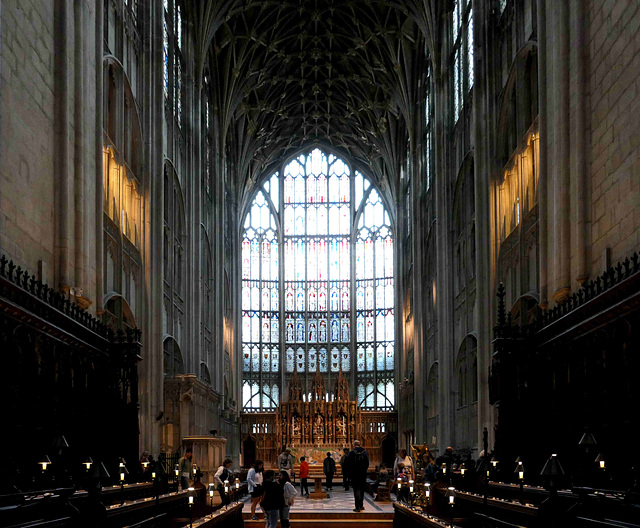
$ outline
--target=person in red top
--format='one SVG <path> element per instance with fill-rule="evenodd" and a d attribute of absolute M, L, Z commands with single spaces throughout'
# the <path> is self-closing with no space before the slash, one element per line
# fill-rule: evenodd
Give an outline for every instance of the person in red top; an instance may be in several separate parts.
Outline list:
<path fill-rule="evenodd" d="M 308 476 L 309 472 L 309 465 L 304 456 L 300 457 L 300 480 L 301 496 L 309 497 L 309 491 L 307 481 Z"/>

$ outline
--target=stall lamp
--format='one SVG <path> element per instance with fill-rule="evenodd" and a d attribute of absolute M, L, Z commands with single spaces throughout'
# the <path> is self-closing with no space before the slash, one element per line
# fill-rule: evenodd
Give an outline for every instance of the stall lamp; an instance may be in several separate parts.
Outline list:
<path fill-rule="evenodd" d="M 453 487 L 449 487 L 447 492 L 446 494 L 448 498 L 448 503 L 450 506 L 454 506 L 455 500 L 455 488 Z"/>
<path fill-rule="evenodd" d="M 430 483 L 426 483 L 425 486 L 425 496 L 428 500 L 430 496 Z"/>
<path fill-rule="evenodd" d="M 45 455 L 40 462 L 37 463 L 42 466 L 42 471 L 44 472 L 46 471 L 48 466 L 51 465 L 51 461 L 47 454 Z"/>
<path fill-rule="evenodd" d="M 409 480 L 409 489 L 410 493 L 413 493 L 414 485 L 414 480 Z"/>
<path fill-rule="evenodd" d="M 466 472 L 466 468 L 464 464 L 463 463 L 460 467 L 460 471 L 462 476 L 464 476 L 465 472 Z"/>
<path fill-rule="evenodd" d="M 142 465 L 145 469 L 146 470 L 149 464 L 149 462 L 148 461 L 144 461 L 143 463 L 142 461 Z"/>
<path fill-rule="evenodd" d="M 229 484 L 228 480 L 225 480 L 224 483 L 224 492 L 227 493 L 229 492 Z"/>
<path fill-rule="evenodd" d="M 525 479 L 524 478 L 524 472 L 523 470 L 519 470 L 518 473 L 518 478 L 521 480 Z"/>
<path fill-rule="evenodd" d="M 120 456 L 119 467 L 121 468 L 125 467 L 126 463 L 125 459 L 121 457 Z"/>
<path fill-rule="evenodd" d="M 443 474 L 446 474 L 447 470 L 447 466 L 446 463 L 443 463 L 441 467 L 442 469 Z"/>
<path fill-rule="evenodd" d="M 600 469 L 605 470 L 605 459 L 603 454 L 601 452 L 597 457 L 595 461 Z"/>
<path fill-rule="evenodd" d="M 194 476 L 194 478 L 197 473 L 197 465 L 195 464 L 193 464 L 192 469 Z"/>
<path fill-rule="evenodd" d="M 491 459 L 491 464 L 495 469 L 499 462 L 495 457 Z"/>
<path fill-rule="evenodd" d="M 194 490 L 193 486 L 188 488 L 189 496 L 189 504 L 192 505 L 194 504 L 194 498 L 193 494 Z"/>
<path fill-rule="evenodd" d="M 87 458 L 83 463 L 83 464 L 86 468 L 87 471 L 89 471 L 93 462 L 94 461 L 90 458 L 92 457 L 87 457 Z"/>
<path fill-rule="evenodd" d="M 399 476 L 397 479 L 397 487 L 399 490 L 402 486 L 402 480 Z"/>
<path fill-rule="evenodd" d="M 152 473 L 152 479 L 156 480 L 155 479 L 156 477 L 156 473 L 154 470 Z"/>
<path fill-rule="evenodd" d="M 179 471 L 179 466 L 177 463 L 175 466 L 175 474 L 176 478 L 179 477 L 180 469 Z"/>
<path fill-rule="evenodd" d="M 238 491 L 240 486 L 240 482 L 239 478 L 236 478 L 235 483 L 236 491 Z"/>

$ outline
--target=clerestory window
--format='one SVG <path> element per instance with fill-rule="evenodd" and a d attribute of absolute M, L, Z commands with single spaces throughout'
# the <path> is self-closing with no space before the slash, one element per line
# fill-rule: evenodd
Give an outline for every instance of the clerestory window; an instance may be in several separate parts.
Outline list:
<path fill-rule="evenodd" d="M 309 392 L 316 372 L 322 373 L 330 387 L 341 370 L 351 376 L 358 403 L 364 409 L 392 410 L 394 406 L 394 245 L 390 218 L 380 194 L 366 177 L 343 160 L 317 148 L 296 158 L 274 174 L 257 190 L 245 218 L 242 240 L 242 317 L 243 407 L 245 411 L 265 411 L 277 408 L 282 391 L 281 380 L 287 381 L 295 372 L 302 378 L 304 392 Z"/>

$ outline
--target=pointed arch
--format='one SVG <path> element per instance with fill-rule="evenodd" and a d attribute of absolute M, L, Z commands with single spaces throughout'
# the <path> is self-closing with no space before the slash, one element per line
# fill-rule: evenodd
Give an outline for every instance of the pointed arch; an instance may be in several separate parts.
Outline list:
<path fill-rule="evenodd" d="M 386 194 L 348 160 L 317 146 L 311 146 L 286 159 L 269 174 L 265 174 L 253 188 L 244 192 L 242 242 L 242 350 L 244 381 L 244 407 L 277 405 L 276 391 L 280 391 L 280 373 L 284 371 L 285 382 L 295 373 L 302 377 L 302 392 L 307 393 L 312 375 L 321 372 L 330 384 L 338 371 L 350 372 L 367 390 L 362 405 L 371 409 L 392 410 L 395 402 L 394 369 L 395 365 L 394 304 L 395 295 L 393 227 Z M 356 321 L 357 331 L 350 327 Z"/>

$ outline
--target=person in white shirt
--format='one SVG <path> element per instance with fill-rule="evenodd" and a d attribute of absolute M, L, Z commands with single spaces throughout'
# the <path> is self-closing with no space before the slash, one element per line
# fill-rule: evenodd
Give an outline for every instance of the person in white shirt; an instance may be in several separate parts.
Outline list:
<path fill-rule="evenodd" d="M 290 526 L 289 514 L 291 506 L 293 506 L 297 492 L 290 480 L 289 473 L 283 469 L 280 473 L 279 483 L 283 487 L 284 501 L 284 505 L 280 510 L 280 519 L 282 528 L 289 528 Z"/>
<path fill-rule="evenodd" d="M 264 464 L 262 460 L 256 460 L 252 468 L 249 470 L 247 475 L 248 491 L 251 497 L 251 520 L 259 520 L 255 512 L 263 494 L 263 489 L 262 485 L 263 481 L 263 476 Z"/>
<path fill-rule="evenodd" d="M 414 479 L 415 475 L 412 460 L 405 449 L 401 449 L 398 451 L 398 455 L 394 462 L 394 476 L 398 471 L 398 463 L 404 463 L 405 472 L 409 475 L 409 479 Z"/>
<path fill-rule="evenodd" d="M 228 493 L 225 493 L 224 486 L 224 482 L 229 480 L 231 474 L 229 470 L 233 463 L 231 459 L 225 459 L 222 464 L 218 469 L 214 476 L 214 480 L 217 485 L 217 489 L 220 495 L 222 501 L 222 505 L 228 505 L 231 501 Z"/>

